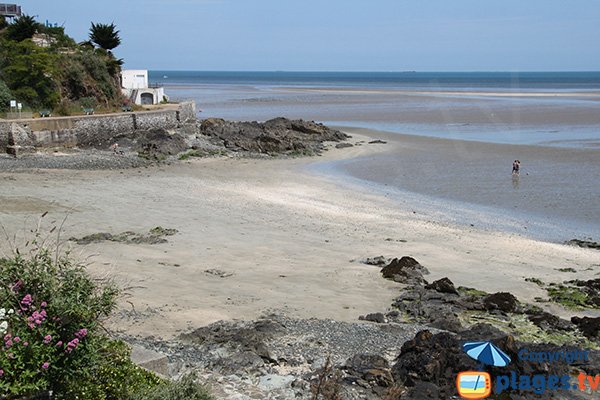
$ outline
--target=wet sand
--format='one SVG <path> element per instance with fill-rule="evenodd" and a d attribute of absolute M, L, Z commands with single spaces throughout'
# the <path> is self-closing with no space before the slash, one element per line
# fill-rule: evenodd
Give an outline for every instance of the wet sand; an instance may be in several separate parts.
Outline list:
<path fill-rule="evenodd" d="M 62 232 L 62 238 L 101 232 L 117 233 L 128 230 L 143 232 L 158 225 L 179 230 L 165 245 L 134 245 L 110 242 L 81 246 L 70 243 L 74 256 L 91 264 L 87 268 L 95 275 L 112 277 L 126 289 L 118 311 L 108 324 L 109 328 L 135 335 L 170 338 L 183 331 L 223 319 L 251 319 L 271 310 L 277 310 L 293 317 L 313 317 L 352 321 L 362 314 L 386 310 L 398 292 L 400 285 L 381 278 L 378 268 L 351 261 L 370 256 L 413 256 L 432 271 L 431 280 L 447 276 L 457 284 L 489 291 L 510 291 L 526 302 L 545 294 L 537 285 L 523 281 L 525 277 L 536 277 L 547 282 L 596 277 L 599 268 L 597 251 L 538 241 L 512 234 L 483 230 L 416 215 L 400 201 L 366 187 L 354 186 L 336 177 L 316 175 L 310 167 L 314 162 L 373 156 L 394 147 L 386 145 L 363 145 L 346 149 L 332 149 L 323 156 L 290 160 L 220 159 L 201 159 L 169 166 L 119 171 L 37 171 L 29 173 L 0 173 L 0 222 L 8 232 L 17 234 L 17 241 L 24 243 L 24 231 L 35 225 L 38 217 L 51 206 L 45 226 L 62 221 L 66 209 L 71 210 Z M 216 269 L 232 275 L 223 278 L 204 271 Z M 573 267 L 578 273 L 561 273 L 556 268 Z M 371 139 L 355 134 L 354 142 Z M 0 249 L 6 253 L 8 244 L 1 240 Z"/>
<path fill-rule="evenodd" d="M 321 163 L 315 169 L 344 178 L 355 178 L 366 184 L 374 184 L 375 189 L 406 202 L 412 200 L 411 207 L 425 211 L 437 212 L 444 208 L 448 217 L 458 222 L 496 229 L 562 242 L 576 237 L 600 239 L 600 150 L 498 144 L 440 139 L 380 132 L 362 129 L 342 128 L 351 134 L 356 133 L 385 138 L 388 142 L 382 153 L 355 159 Z M 521 172 L 519 176 L 511 175 L 512 162 L 515 158 L 521 160 Z M 426 197 L 410 196 L 415 193 Z"/>

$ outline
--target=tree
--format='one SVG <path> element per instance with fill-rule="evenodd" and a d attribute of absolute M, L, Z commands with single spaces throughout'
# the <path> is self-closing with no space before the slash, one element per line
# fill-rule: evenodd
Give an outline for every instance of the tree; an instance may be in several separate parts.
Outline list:
<path fill-rule="evenodd" d="M 31 16 L 23 15 L 16 19 L 13 23 L 8 26 L 7 31 L 7 35 L 8 39 L 18 42 L 28 39 L 32 38 L 41 25 Z"/>
<path fill-rule="evenodd" d="M 109 51 L 117 47 L 121 44 L 121 40 L 119 36 L 119 32 L 114 24 L 115 23 L 107 24 L 96 24 L 92 22 L 89 35 L 91 41 L 97 44 L 101 48 Z"/>
<path fill-rule="evenodd" d="M 45 49 L 40 48 L 30 41 L 15 42 L 7 41 L 0 46 L 0 65 L 3 79 L 16 99 L 31 107 L 53 107 L 58 101 L 60 97 L 54 78 L 58 75 L 57 60 L 57 55 Z"/>
<path fill-rule="evenodd" d="M 11 92 L 5 83 L 1 80 L 0 81 L 0 111 L 6 111 L 9 109 L 10 101 L 14 99 L 14 98 Z"/>
<path fill-rule="evenodd" d="M 0 30 L 1 30 L 5 29 L 8 25 L 8 23 L 3 15 L 0 15 Z"/>

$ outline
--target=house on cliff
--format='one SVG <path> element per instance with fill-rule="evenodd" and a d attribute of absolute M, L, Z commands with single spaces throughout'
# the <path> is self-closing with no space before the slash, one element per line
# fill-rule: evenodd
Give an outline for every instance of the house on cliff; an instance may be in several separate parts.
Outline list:
<path fill-rule="evenodd" d="M 1 15 L 7 18 L 13 18 L 20 17 L 22 14 L 21 6 L 14 4 L 10 4 L 0 3 L 0 15 Z"/>
<path fill-rule="evenodd" d="M 165 95 L 164 88 L 157 85 L 150 85 L 148 81 L 148 70 L 123 70 L 121 73 L 121 86 L 124 95 L 134 103 L 140 105 L 149 105 L 158 104 L 164 100 L 168 100 L 168 97 Z"/>

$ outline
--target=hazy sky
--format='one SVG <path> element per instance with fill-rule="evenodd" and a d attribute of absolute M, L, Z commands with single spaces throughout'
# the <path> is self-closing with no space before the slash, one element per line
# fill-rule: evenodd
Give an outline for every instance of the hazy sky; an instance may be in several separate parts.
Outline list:
<path fill-rule="evenodd" d="M 73 0 L 17 0 L 27 14 L 65 26 L 67 33 L 79 40 L 85 40 L 91 22 L 115 23 L 120 30 L 123 43 L 114 53 L 125 60 L 127 68 L 184 70 L 399 71 L 409 70 L 434 71 L 600 70 L 600 0 L 101 0 L 95 1 Z"/>

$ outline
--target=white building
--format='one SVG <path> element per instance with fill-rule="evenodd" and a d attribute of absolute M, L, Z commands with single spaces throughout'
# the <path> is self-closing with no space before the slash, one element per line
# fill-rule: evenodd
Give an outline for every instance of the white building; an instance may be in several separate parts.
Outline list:
<path fill-rule="evenodd" d="M 148 80 L 148 70 L 123 70 L 121 73 L 121 84 L 123 93 L 134 103 L 140 105 L 149 105 L 158 104 L 164 100 L 168 100 L 163 87 L 150 87 Z"/>

